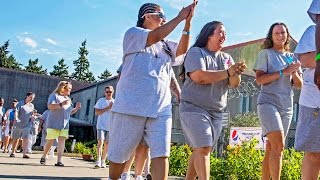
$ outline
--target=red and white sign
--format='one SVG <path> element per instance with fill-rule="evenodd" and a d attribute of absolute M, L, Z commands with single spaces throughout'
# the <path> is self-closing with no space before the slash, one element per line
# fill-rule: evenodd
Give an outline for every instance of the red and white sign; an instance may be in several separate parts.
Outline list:
<path fill-rule="evenodd" d="M 240 145 L 244 142 L 249 141 L 253 139 L 257 139 L 259 143 L 257 144 L 256 149 L 265 149 L 265 139 L 262 135 L 262 128 L 260 127 L 231 127 L 230 132 L 229 144 L 232 146 L 236 145 Z"/>

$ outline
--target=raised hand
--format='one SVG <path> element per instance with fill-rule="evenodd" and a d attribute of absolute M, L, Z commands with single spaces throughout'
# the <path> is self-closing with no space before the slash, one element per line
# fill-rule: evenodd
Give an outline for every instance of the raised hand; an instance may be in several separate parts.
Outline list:
<path fill-rule="evenodd" d="M 76 108 L 79 109 L 81 108 L 81 103 L 79 102 L 76 103 Z"/>
<path fill-rule="evenodd" d="M 183 20 L 188 18 L 190 21 L 193 15 L 194 9 L 194 8 L 196 5 L 198 1 L 194 1 L 194 2 L 186 7 L 182 8 L 183 9 L 179 12 L 178 17 L 182 20 Z"/>
<path fill-rule="evenodd" d="M 194 14 L 194 11 L 196 6 L 198 2 L 198 0 L 194 0 L 192 4 L 189 6 L 192 6 L 188 16 L 187 15 L 186 21 L 189 21 L 190 22 Z"/>

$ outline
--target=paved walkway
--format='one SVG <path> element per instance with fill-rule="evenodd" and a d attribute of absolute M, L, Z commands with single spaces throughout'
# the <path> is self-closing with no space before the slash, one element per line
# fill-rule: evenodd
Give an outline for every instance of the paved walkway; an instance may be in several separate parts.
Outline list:
<path fill-rule="evenodd" d="M 57 160 L 47 160 L 46 165 L 41 165 L 40 162 L 41 152 L 37 152 L 34 154 L 29 154 L 30 159 L 22 159 L 22 153 L 16 153 L 16 157 L 14 158 L 9 157 L 9 154 L 0 152 L 0 179 L 53 179 L 60 180 L 64 179 L 71 180 L 69 179 L 82 180 L 107 180 L 108 172 L 108 167 L 106 168 L 94 169 L 94 162 L 90 162 L 82 160 L 82 158 L 74 157 L 63 157 L 62 161 L 65 165 L 65 167 L 58 167 L 54 166 Z M 176 179 L 178 178 L 171 177 L 168 179 Z"/>
<path fill-rule="evenodd" d="M 65 167 L 58 167 L 54 166 L 57 160 L 47 160 L 46 165 L 41 165 L 40 160 L 41 154 L 30 154 L 30 159 L 22 159 L 22 153 L 16 153 L 16 158 L 11 158 L 8 153 L 4 153 L 0 152 L 0 179 L 93 179 L 107 179 L 108 172 L 108 168 L 94 169 L 94 162 L 90 162 L 82 160 L 82 158 L 72 157 L 63 157 L 63 162 L 65 165 Z"/>

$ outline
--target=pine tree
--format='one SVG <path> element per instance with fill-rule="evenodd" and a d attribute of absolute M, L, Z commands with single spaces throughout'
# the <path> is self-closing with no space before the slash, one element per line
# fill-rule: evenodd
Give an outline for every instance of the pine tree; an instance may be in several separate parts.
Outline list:
<path fill-rule="evenodd" d="M 22 70 L 22 64 L 18 63 L 18 62 L 13 55 L 10 55 L 7 59 L 4 65 L 5 68 L 20 70 Z"/>
<path fill-rule="evenodd" d="M 52 72 L 50 72 L 50 75 L 53 76 L 64 78 L 69 78 L 69 74 L 68 69 L 69 67 L 64 63 L 64 59 L 63 58 L 58 61 L 58 65 L 54 65 L 54 67 L 52 68 L 54 68 Z"/>
<path fill-rule="evenodd" d="M 26 71 L 39 74 L 47 75 L 47 69 L 43 70 L 42 66 L 40 65 L 38 65 L 38 60 L 39 62 L 38 58 L 34 60 L 29 59 L 28 64 L 29 65 L 25 66 L 25 71 Z"/>
<path fill-rule="evenodd" d="M 9 52 L 8 50 L 9 44 L 9 40 L 7 40 L 4 44 L 4 45 L 0 47 L 0 67 L 8 68 L 12 69 L 16 69 L 20 70 L 22 69 L 21 66 L 23 64 L 18 63 L 16 59 L 15 59 L 13 55 L 11 55 L 8 57 Z"/>
<path fill-rule="evenodd" d="M 82 42 L 81 46 L 78 51 L 79 57 L 77 60 L 73 61 L 73 63 L 75 67 L 75 71 L 76 72 L 72 73 L 72 77 L 74 80 L 81 81 L 91 82 L 95 82 L 95 79 L 92 72 L 90 72 L 89 68 L 90 66 L 89 61 L 87 57 L 88 53 L 89 53 L 87 49 L 86 48 L 86 40 L 83 41 L 85 42 Z"/>
<path fill-rule="evenodd" d="M 104 80 L 112 76 L 112 73 L 109 71 L 108 70 L 107 68 L 103 73 L 102 72 L 100 76 L 98 76 L 99 79 Z"/>
<path fill-rule="evenodd" d="M 0 48 L 0 67 L 4 67 L 4 64 L 5 66 L 7 60 L 7 56 L 9 52 L 8 50 L 9 44 L 9 40 L 7 40 Z"/>

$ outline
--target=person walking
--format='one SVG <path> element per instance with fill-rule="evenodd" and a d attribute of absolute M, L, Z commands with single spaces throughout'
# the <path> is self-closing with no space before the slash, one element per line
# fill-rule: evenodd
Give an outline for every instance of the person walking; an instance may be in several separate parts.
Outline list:
<path fill-rule="evenodd" d="M 53 93 L 49 95 L 48 102 L 48 109 L 50 110 L 48 114 L 46 128 L 47 126 L 47 134 L 46 138 L 47 142 L 46 142 L 42 156 L 40 160 L 41 165 L 46 163 L 46 157 L 52 145 L 57 138 L 58 140 L 58 147 L 57 162 L 54 166 L 59 166 L 61 167 L 65 165 L 62 162 L 62 157 L 64 150 L 65 145 L 65 141 L 68 137 L 69 133 L 69 129 L 70 115 L 75 114 L 81 107 L 81 105 L 78 101 L 75 108 L 73 108 L 71 100 L 69 96 L 72 89 L 72 83 L 65 81 L 60 81 L 57 86 Z"/>

